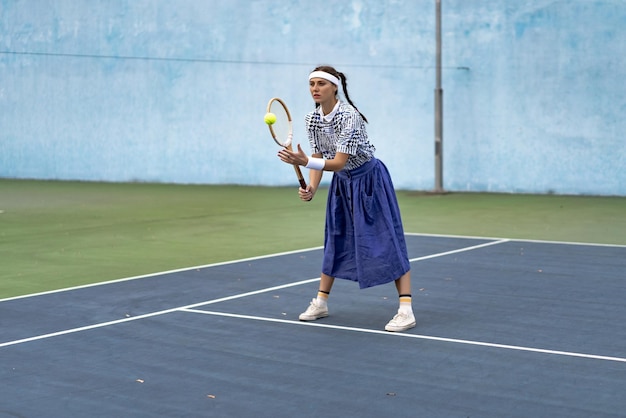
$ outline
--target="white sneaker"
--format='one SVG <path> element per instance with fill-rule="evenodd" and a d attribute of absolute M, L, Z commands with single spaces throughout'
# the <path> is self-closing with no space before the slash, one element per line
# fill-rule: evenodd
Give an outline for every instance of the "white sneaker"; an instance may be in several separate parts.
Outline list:
<path fill-rule="evenodd" d="M 403 331 L 407 330 L 416 326 L 416 322 L 413 312 L 404 313 L 406 312 L 398 312 L 387 324 L 385 327 L 385 331 L 396 332 Z"/>
<path fill-rule="evenodd" d="M 313 298 L 309 306 L 306 311 L 299 315 L 299 321 L 313 321 L 328 316 L 328 310 L 327 306 L 320 306 L 318 303 L 316 298 Z"/>

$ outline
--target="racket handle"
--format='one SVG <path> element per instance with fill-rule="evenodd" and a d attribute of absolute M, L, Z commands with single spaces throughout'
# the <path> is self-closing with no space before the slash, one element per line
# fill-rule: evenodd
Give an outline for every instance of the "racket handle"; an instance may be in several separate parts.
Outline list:
<path fill-rule="evenodd" d="M 307 186 L 305 181 L 304 180 L 302 173 L 298 165 L 294 165 L 294 169 L 296 173 L 301 188 L 306 189 Z"/>

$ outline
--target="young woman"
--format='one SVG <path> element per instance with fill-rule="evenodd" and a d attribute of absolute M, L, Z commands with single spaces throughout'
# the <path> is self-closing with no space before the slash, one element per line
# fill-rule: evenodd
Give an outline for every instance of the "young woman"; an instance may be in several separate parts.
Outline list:
<path fill-rule="evenodd" d="M 308 187 L 299 189 L 300 200 L 311 201 L 318 189 L 324 170 L 333 172 L 327 201 L 324 252 L 321 279 L 317 297 L 312 300 L 308 308 L 298 319 L 305 321 L 311 321 L 328 316 L 327 300 L 336 277 L 355 281 L 363 288 L 394 282 L 399 295 L 399 311 L 384 328 L 388 331 L 402 331 L 415 327 L 415 318 L 412 310 L 410 269 L 400 214 L 391 178 L 385 165 L 374 157 L 375 147 L 369 142 L 365 126 L 367 119 L 359 112 L 348 95 L 346 76 L 329 66 L 320 66 L 309 74 L 309 89 L 317 109 L 306 115 L 305 122 L 312 153 L 309 158 L 298 144 L 297 151 L 282 150 L 277 154 L 284 163 L 301 165 L 310 169 Z M 338 96 L 340 85 L 347 102 L 340 100 Z"/>

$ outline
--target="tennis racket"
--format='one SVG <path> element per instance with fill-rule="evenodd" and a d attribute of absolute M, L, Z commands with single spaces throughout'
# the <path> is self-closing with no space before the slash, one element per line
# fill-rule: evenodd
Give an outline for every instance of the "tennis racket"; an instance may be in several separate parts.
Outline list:
<path fill-rule="evenodd" d="M 292 152 L 292 140 L 293 136 L 292 125 L 292 119 L 286 104 L 279 98 L 272 98 L 267 105 L 266 113 L 273 113 L 276 117 L 276 121 L 272 124 L 268 124 L 269 129 L 273 139 L 279 145 Z M 294 169 L 301 187 L 305 190 L 307 186 L 300 169 L 298 165 L 294 165 Z"/>

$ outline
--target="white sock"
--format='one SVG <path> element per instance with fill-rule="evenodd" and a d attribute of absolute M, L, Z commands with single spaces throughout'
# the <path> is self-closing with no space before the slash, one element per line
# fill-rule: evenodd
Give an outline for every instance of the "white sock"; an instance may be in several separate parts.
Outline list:
<path fill-rule="evenodd" d="M 329 295 L 329 294 L 322 291 L 318 291 L 316 301 L 319 307 L 327 307 L 327 302 Z"/>
<path fill-rule="evenodd" d="M 412 299 L 411 295 L 404 294 L 399 296 L 399 307 L 398 312 L 400 313 L 404 313 L 408 314 L 413 313 L 412 306 Z"/>

